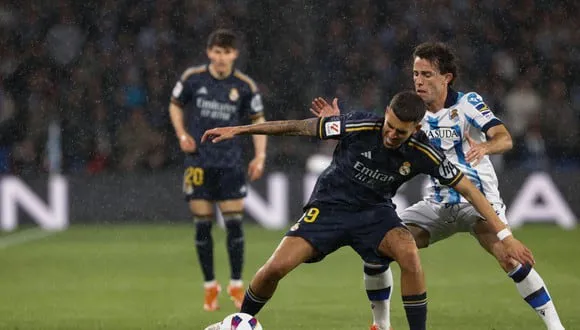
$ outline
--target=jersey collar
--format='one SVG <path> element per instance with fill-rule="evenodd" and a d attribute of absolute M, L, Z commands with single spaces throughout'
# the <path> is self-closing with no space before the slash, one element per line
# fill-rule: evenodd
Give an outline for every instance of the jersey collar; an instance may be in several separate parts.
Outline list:
<path fill-rule="evenodd" d="M 210 63 L 207 63 L 206 66 L 207 71 L 211 77 L 215 80 L 222 81 L 226 80 L 233 76 L 236 70 L 235 64 L 232 68 L 232 69 L 231 73 L 227 76 L 221 79 L 216 77 L 211 73 L 210 68 Z"/>
<path fill-rule="evenodd" d="M 454 105 L 458 102 L 459 94 L 459 93 L 450 87 L 448 87 L 447 96 L 444 104 L 444 108 L 449 108 Z"/>

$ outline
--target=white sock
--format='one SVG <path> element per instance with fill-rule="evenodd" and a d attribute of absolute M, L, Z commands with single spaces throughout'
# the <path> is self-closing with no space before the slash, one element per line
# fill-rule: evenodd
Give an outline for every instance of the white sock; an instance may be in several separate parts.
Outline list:
<path fill-rule="evenodd" d="M 243 281 L 241 280 L 237 280 L 231 279 L 229 285 L 231 287 L 242 287 L 243 285 Z"/>
<path fill-rule="evenodd" d="M 548 330 L 561 330 L 565 329 L 562 324 L 544 282 L 536 270 L 528 266 L 520 265 L 508 274 L 513 279 L 520 294 L 524 299 L 536 312 L 544 322 Z"/>
<path fill-rule="evenodd" d="M 371 309 L 373 317 L 373 323 L 377 325 L 381 329 L 387 330 L 391 327 L 390 318 L 390 300 L 392 292 L 393 282 L 393 278 L 390 266 L 387 270 L 377 274 L 370 275 L 365 272 L 364 275 L 365 288 L 370 302 L 371 302 Z"/>
<path fill-rule="evenodd" d="M 204 288 L 208 288 L 218 285 L 218 284 L 217 280 L 214 280 L 210 281 L 204 282 Z"/>

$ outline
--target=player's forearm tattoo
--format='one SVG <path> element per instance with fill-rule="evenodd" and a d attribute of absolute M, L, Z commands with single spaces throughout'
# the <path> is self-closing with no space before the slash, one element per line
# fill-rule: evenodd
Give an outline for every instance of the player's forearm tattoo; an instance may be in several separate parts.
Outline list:
<path fill-rule="evenodd" d="M 312 119 L 299 120 L 277 121 L 264 122 L 259 124 L 250 125 L 240 134 L 254 134 L 277 135 L 293 135 L 312 136 L 316 136 L 316 133 L 318 118 L 310 118 Z"/>

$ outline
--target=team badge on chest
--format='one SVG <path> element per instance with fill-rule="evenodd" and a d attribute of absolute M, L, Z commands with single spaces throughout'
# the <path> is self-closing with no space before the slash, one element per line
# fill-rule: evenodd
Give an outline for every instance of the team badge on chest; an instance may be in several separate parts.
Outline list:
<path fill-rule="evenodd" d="M 230 91 L 229 95 L 229 99 L 233 102 L 237 101 L 238 100 L 240 95 L 239 94 L 238 90 L 236 88 L 232 88 Z"/>
<path fill-rule="evenodd" d="M 452 109 L 450 112 L 450 119 L 455 120 L 453 121 L 458 121 L 459 119 L 458 114 L 458 110 L 456 109 Z"/>
<path fill-rule="evenodd" d="M 411 172 L 411 166 L 410 162 L 407 162 L 407 161 L 403 163 L 399 169 L 399 173 L 404 176 L 406 176 L 410 174 Z"/>

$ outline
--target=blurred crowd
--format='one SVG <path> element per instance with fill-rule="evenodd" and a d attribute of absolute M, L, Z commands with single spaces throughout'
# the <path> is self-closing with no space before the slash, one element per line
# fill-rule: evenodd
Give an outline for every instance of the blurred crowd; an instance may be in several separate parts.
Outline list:
<path fill-rule="evenodd" d="M 461 65 L 461 73 L 456 88 L 479 92 L 512 133 L 516 147 L 504 157 L 506 162 L 532 169 L 578 167 L 580 163 L 580 31 L 580 4 L 573 1 L 507 0 L 381 1 L 287 1 L 280 3 L 264 0 L 172 0 L 32 1 L 18 2 L 14 0 L 0 3 L 0 172 L 33 173 L 62 168 L 65 172 L 133 171 L 139 169 L 157 169 L 181 163 L 181 155 L 169 121 L 167 109 L 170 92 L 181 72 L 189 66 L 205 62 L 205 41 L 210 32 L 219 27 L 232 28 L 240 33 L 243 45 L 238 67 L 257 81 L 264 96 L 267 119 L 296 119 L 308 117 L 310 100 L 315 96 L 338 97 L 344 109 L 382 112 L 390 97 L 398 91 L 412 88 L 412 50 L 419 42 L 436 40 L 449 43 L 457 50 Z M 269 161 L 271 167 L 303 166 L 305 159 L 314 152 L 327 152 L 328 144 L 316 142 L 297 144 L 290 138 L 270 138 Z"/>

